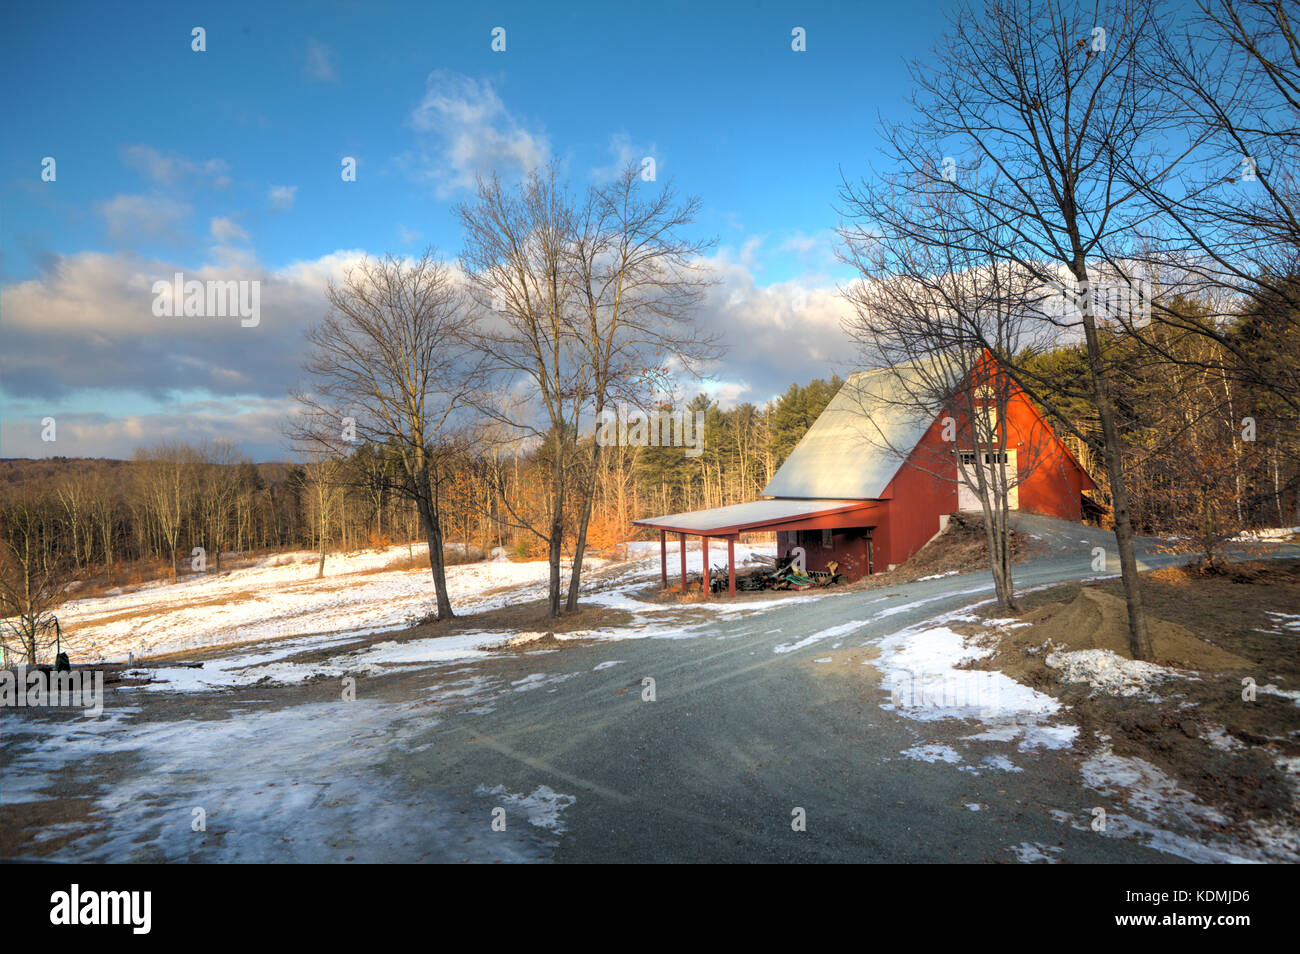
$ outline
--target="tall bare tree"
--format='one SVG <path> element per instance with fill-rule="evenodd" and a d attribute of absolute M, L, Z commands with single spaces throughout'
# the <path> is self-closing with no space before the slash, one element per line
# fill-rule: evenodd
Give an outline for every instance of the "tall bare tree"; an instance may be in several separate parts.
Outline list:
<path fill-rule="evenodd" d="M 467 235 L 461 261 L 483 320 L 477 336 L 491 369 L 511 389 L 523 388 L 536 398 L 530 417 L 506 421 L 498 400 L 487 407 L 488 414 L 529 434 L 545 456 L 550 470 L 549 507 L 544 527 L 522 521 L 546 542 L 551 571 L 548 595 L 551 615 L 561 613 L 561 561 L 566 533 L 572 528 L 575 544 L 565 611 L 576 609 L 593 498 L 599 473 L 600 442 L 582 440 L 583 431 L 613 402 L 643 403 L 675 373 L 690 372 L 716 351 L 713 341 L 691 326 L 691 311 L 708 279 L 697 261 L 710 243 L 685 236 L 700 207 L 696 199 L 679 200 L 670 186 L 650 193 L 635 168 L 626 169 L 613 183 L 574 196 L 552 168 L 532 175 L 513 191 L 494 178 L 479 183 L 476 201 L 457 210 Z"/>
<path fill-rule="evenodd" d="M 1181 156 L 1178 175 L 1153 177 L 1140 163 L 1121 163 L 1124 184 L 1147 204 L 1148 217 L 1135 228 L 1144 245 L 1127 256 L 1113 256 L 1113 266 L 1126 273 L 1147 272 L 1163 276 L 1166 293 L 1155 297 L 1151 325 L 1133 324 L 1127 330 L 1168 362 L 1188 360 L 1160 330 L 1165 326 L 1214 341 L 1214 366 L 1279 397 L 1294 415 L 1300 411 L 1300 361 L 1292 354 L 1261 354 L 1252 345 L 1252 329 L 1241 330 L 1242 319 L 1268 322 L 1268 334 L 1294 338 L 1300 334 L 1300 120 L 1300 7 L 1292 0 L 1199 0 L 1161 35 L 1158 53 L 1147 69 L 1146 83 L 1169 101 L 1181 120 L 1165 146 Z M 1217 305 L 1207 315 L 1205 304 Z"/>
<path fill-rule="evenodd" d="M 530 438 L 544 455 L 549 473 L 547 514 L 541 525 L 514 509 L 509 498 L 502 498 L 519 525 L 546 542 L 549 566 L 548 605 L 552 617 L 561 613 L 561 563 L 569 501 L 577 461 L 580 418 L 593 390 L 591 370 L 585 362 L 571 317 L 579 289 L 571 255 L 575 229 L 572 197 L 552 169 L 530 175 L 516 191 L 504 186 L 496 176 L 478 183 L 476 200 L 457 209 L 465 234 L 461 262 L 478 313 L 483 316 L 475 335 L 490 372 L 503 388 L 524 392 L 534 412 L 513 421 L 502 412 L 500 399 L 484 402 L 482 409 L 490 417 Z"/>
<path fill-rule="evenodd" d="M 73 563 L 61 538 L 61 529 L 56 518 L 59 503 L 47 490 L 28 487 L 19 489 L 0 502 L 0 648 L 18 655 L 34 666 L 52 641 L 53 610 L 62 599 L 67 585 L 72 579 Z"/>
<path fill-rule="evenodd" d="M 307 333 L 312 350 L 305 364 L 314 389 L 297 394 L 305 411 L 294 436 L 304 446 L 315 446 L 342 458 L 361 442 L 391 447 L 401 464 L 394 490 L 414 501 L 428 548 L 439 620 L 454 616 L 446 586 L 440 489 L 448 478 L 447 465 L 452 447 L 463 437 L 458 416 L 479 385 L 478 363 L 468 344 L 471 321 L 449 268 L 430 248 L 415 261 L 390 256 L 377 260 L 366 258 L 349 269 L 341 283 L 331 282 L 327 291 L 330 313 Z"/>
<path fill-rule="evenodd" d="M 891 371 L 887 384 L 859 397 L 888 401 L 892 414 L 926 427 L 943 413 L 940 450 L 894 446 L 887 432 L 866 427 L 860 438 L 899 459 L 908 458 L 937 480 L 951 480 L 973 493 L 982 512 L 989 563 L 999 607 L 1006 613 L 1017 609 L 1011 567 L 1010 515 L 1016 490 L 1039 466 L 1051 436 L 1045 427 L 1012 425 L 1027 416 L 1009 412 L 1023 397 L 999 363 L 1033 343 L 1044 292 L 1035 275 L 996 254 L 1000 243 L 1010 239 L 1007 227 L 988 221 L 979 249 L 970 238 L 951 244 L 939 240 L 964 199 L 945 188 L 899 192 L 876 185 L 845 192 L 849 206 L 860 213 L 868 203 L 872 214 L 872 230 L 843 226 L 841 257 L 860 277 L 842 292 L 855 311 L 845 325 L 867 364 L 883 365 Z M 916 220 L 930 223 L 929 241 L 914 241 L 909 229 Z M 966 223 L 978 210 L 964 209 L 958 220 Z"/>
<path fill-rule="evenodd" d="M 615 400 L 644 408 L 658 395 L 670 391 L 676 375 L 695 374 L 703 362 L 720 354 L 714 337 L 702 332 L 693 322 L 693 311 L 710 279 L 698 261 L 712 243 L 683 235 L 698 214 L 699 200 L 691 197 L 679 202 L 670 185 L 648 195 L 638 167 L 629 167 L 611 184 L 591 190 L 575 221 L 572 255 L 578 294 L 574 328 L 582 359 L 590 371 L 591 418 L 597 422 Z M 585 443 L 584 477 L 566 611 L 577 609 L 583 559 L 599 468 L 601 441 Z"/>
<path fill-rule="evenodd" d="M 170 579 L 174 583 L 177 579 L 177 554 L 182 529 L 192 504 L 195 489 L 196 455 L 193 448 L 180 442 L 164 440 L 136 451 L 137 471 L 137 491 L 145 511 L 152 520 L 167 553 Z"/>
<path fill-rule="evenodd" d="M 1149 80 L 1166 25 L 1154 0 L 1103 0 L 1097 4 L 1054 0 L 1029 5 L 1011 0 L 992 0 L 976 9 L 964 2 L 951 13 L 951 25 L 928 64 L 914 65 L 916 119 L 883 128 L 890 186 L 903 191 L 949 189 L 964 200 L 938 237 L 925 220 L 911 221 L 908 240 L 982 248 L 981 233 L 991 220 L 1009 235 L 995 250 L 997 258 L 1014 263 L 1047 287 L 1063 282 L 1077 309 L 1053 319 L 1064 335 L 1082 336 L 1088 360 L 1090 400 L 1097 408 L 1113 507 L 1115 534 L 1129 618 L 1130 651 L 1137 658 L 1150 658 L 1151 646 L 1143 609 L 1124 466 L 1124 451 L 1112 394 L 1114 369 L 1107 365 L 1099 331 L 1107 318 L 1096 309 L 1097 292 L 1107 262 L 1124 258 L 1148 209 L 1126 181 L 1131 169 L 1140 169 L 1146 182 L 1160 182 L 1173 173 L 1179 157 L 1165 155 L 1162 136 L 1179 123 L 1177 107 Z M 1050 398 L 1016 363 L 1004 365 L 1036 399 Z M 870 228 L 871 203 L 858 187 L 847 186 L 847 204 L 863 198 L 861 227 Z M 978 214 L 962 222 L 963 208 Z"/>

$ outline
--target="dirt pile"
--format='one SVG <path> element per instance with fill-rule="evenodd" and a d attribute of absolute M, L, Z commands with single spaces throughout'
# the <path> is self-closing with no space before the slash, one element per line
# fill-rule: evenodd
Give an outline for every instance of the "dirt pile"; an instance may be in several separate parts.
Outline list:
<path fill-rule="evenodd" d="M 891 575 L 895 581 L 948 572 L 963 572 L 987 570 L 989 565 L 988 548 L 982 516 L 959 513 L 950 514 L 945 530 L 919 550 Z M 1009 534 L 1012 562 L 1018 564 L 1032 557 L 1041 549 L 1032 538 L 1011 528 Z"/>
<path fill-rule="evenodd" d="M 1032 637 L 1038 644 L 1049 639 L 1055 647 L 1071 651 L 1086 650 L 1106 650 L 1130 660 L 1127 606 L 1123 600 L 1092 587 L 1083 587 L 1071 602 L 1046 605 L 1030 613 L 1023 620 L 1032 624 Z M 1250 664 L 1243 658 L 1213 645 L 1176 624 L 1148 615 L 1148 628 L 1152 639 L 1154 662 L 1177 668 L 1201 671 L 1223 671 L 1249 668 Z"/>

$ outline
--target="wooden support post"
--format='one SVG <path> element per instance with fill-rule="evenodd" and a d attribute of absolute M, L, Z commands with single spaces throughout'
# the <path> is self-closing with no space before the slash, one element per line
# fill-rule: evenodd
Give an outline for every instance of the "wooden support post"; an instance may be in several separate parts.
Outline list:
<path fill-rule="evenodd" d="M 687 566 L 686 537 L 685 533 L 679 533 L 680 547 L 680 557 L 681 587 L 682 593 L 685 594 L 687 583 Z"/>
<path fill-rule="evenodd" d="M 710 578 L 708 556 L 708 536 L 702 536 L 702 564 L 703 568 L 702 591 L 705 600 L 710 596 Z"/>
<path fill-rule="evenodd" d="M 666 590 L 667 586 L 666 542 L 666 531 L 660 529 L 659 534 L 661 549 L 661 588 Z"/>
<path fill-rule="evenodd" d="M 735 550 L 735 537 L 728 537 L 728 590 L 729 598 L 734 598 L 736 594 Z"/>

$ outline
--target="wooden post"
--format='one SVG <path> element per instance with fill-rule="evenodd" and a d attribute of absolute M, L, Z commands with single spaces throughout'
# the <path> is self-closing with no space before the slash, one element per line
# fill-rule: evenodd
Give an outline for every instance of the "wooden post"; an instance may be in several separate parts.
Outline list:
<path fill-rule="evenodd" d="M 661 549 L 661 589 L 667 589 L 666 551 L 666 531 L 660 529 L 659 534 Z"/>
<path fill-rule="evenodd" d="M 729 597 L 734 599 L 736 592 L 735 553 L 735 537 L 732 536 L 728 538 L 728 591 Z"/>
<path fill-rule="evenodd" d="M 682 593 L 685 594 L 687 582 L 687 565 L 686 542 L 686 533 L 679 533 L 680 547 L 680 557 L 681 587 Z"/>
<path fill-rule="evenodd" d="M 708 536 L 702 536 L 702 563 L 703 569 L 702 592 L 705 599 L 709 598 L 710 594 L 710 579 L 708 557 Z"/>

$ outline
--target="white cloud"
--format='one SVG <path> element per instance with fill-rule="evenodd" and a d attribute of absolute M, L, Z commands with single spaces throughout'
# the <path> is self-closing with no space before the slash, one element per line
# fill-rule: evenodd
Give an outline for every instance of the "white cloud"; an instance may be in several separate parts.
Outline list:
<path fill-rule="evenodd" d="M 156 184 L 169 187 L 176 186 L 192 181 L 202 182 L 217 188 L 224 188 L 231 183 L 228 164 L 222 159 L 195 160 L 173 154 L 166 155 L 147 145 L 130 145 L 123 150 L 123 160 Z"/>
<path fill-rule="evenodd" d="M 832 266 L 838 262 L 836 252 L 840 242 L 838 234 L 833 230 L 824 230 L 811 234 L 796 232 L 788 236 L 779 246 L 779 250 L 793 254 L 798 260 L 806 265 Z"/>
<path fill-rule="evenodd" d="M 115 241 L 129 241 L 143 238 L 175 241 L 181 237 L 183 224 L 190 211 L 190 207 L 184 203 L 162 196 L 156 196 L 119 194 L 113 198 L 99 203 L 97 207 L 105 222 L 109 237 Z"/>
<path fill-rule="evenodd" d="M 654 159 L 656 180 L 664 174 L 664 161 L 656 145 L 652 144 L 648 146 L 635 143 L 627 133 L 621 132 L 611 136 L 608 148 L 612 161 L 607 165 L 592 168 L 592 179 L 598 183 L 611 181 L 618 177 L 631 165 L 641 170 L 644 159 L 648 157 Z"/>
<path fill-rule="evenodd" d="M 273 186 L 269 191 L 269 201 L 272 209 L 276 211 L 289 211 L 293 206 L 298 186 Z"/>
<path fill-rule="evenodd" d="M 213 217 L 210 222 L 210 234 L 218 243 L 225 243 L 233 241 L 246 241 L 249 237 L 247 233 L 231 219 L 224 217 Z"/>
<path fill-rule="evenodd" d="M 422 237 L 422 233 L 417 230 L 410 229 L 400 223 L 397 227 L 398 237 L 402 244 L 407 245 L 411 245 L 418 241 Z"/>
<path fill-rule="evenodd" d="M 48 456 L 128 458 L 136 448 L 166 439 L 194 443 L 209 439 L 230 439 L 255 460 L 284 459 L 288 456 L 285 437 L 285 421 L 299 408 L 291 397 L 224 399 L 198 397 L 168 404 L 167 410 L 116 416 L 96 411 L 61 409 L 55 404 L 45 408 L 28 404 L 34 410 L 24 415 L 9 414 L 0 424 L 0 440 L 10 457 L 43 457 Z M 42 441 L 40 420 L 47 415 L 56 417 L 58 438 L 52 442 Z"/>
<path fill-rule="evenodd" d="M 710 288 L 695 319 L 703 329 L 717 333 L 730 350 L 712 371 L 714 380 L 703 386 L 726 407 L 741 402 L 761 403 L 784 391 L 792 382 L 804 382 L 850 371 L 858 358 L 840 323 L 851 311 L 834 284 L 822 276 L 806 276 L 765 286 L 757 283 L 751 265 L 718 255 L 707 262 L 717 283 Z"/>
<path fill-rule="evenodd" d="M 505 177 L 527 173 L 545 164 L 550 154 L 549 141 L 543 132 L 531 129 L 510 113 L 490 83 L 445 70 L 438 70 L 428 75 L 424 97 L 409 117 L 409 125 L 421 138 L 417 175 L 432 183 L 441 198 L 474 187 L 476 177 L 497 173 Z"/>
<path fill-rule="evenodd" d="M 308 78 L 321 82 L 336 83 L 338 78 L 334 63 L 334 53 L 328 46 L 313 38 L 308 38 L 306 56 L 304 67 L 304 73 Z"/>
<path fill-rule="evenodd" d="M 250 250 L 225 256 L 218 247 L 212 261 L 191 267 L 175 262 L 146 259 L 131 253 L 83 253 L 63 257 L 40 277 L 0 287 L 5 305 L 5 348 L 0 351 L 0 392 L 24 411 L 1 431 L 7 454 L 98 454 L 127 457 L 138 444 L 171 435 L 228 436 L 256 456 L 272 456 L 286 410 L 285 395 L 302 377 L 306 330 L 324 314 L 324 286 L 362 256 L 360 251 L 345 250 L 271 270 L 257 262 Z M 717 332 L 730 350 L 706 383 L 683 382 L 687 395 L 704 388 L 727 406 L 744 401 L 760 403 L 785 390 L 790 383 L 845 372 L 854 355 L 838 323 L 848 310 L 830 280 L 811 275 L 776 284 L 759 285 L 751 267 L 721 254 L 703 262 L 716 277 L 695 317 L 702 330 Z M 237 319 L 154 317 L 152 283 L 171 280 L 178 270 L 188 279 L 261 281 L 261 323 L 244 329 Z M 48 413 L 59 419 L 59 449 L 41 446 L 31 423 Z M 234 224 L 212 222 L 214 235 Z M 172 411 L 161 404 L 172 399 L 184 401 Z"/>
<path fill-rule="evenodd" d="M 142 258 L 133 254 L 82 253 L 62 258 L 41 277 L 4 286 L 6 348 L 0 351 L 0 389 L 13 398 L 57 400 L 86 388 L 163 398 L 172 392 L 202 389 L 215 394 L 282 397 L 299 378 L 305 331 L 323 313 L 325 283 L 359 258 L 361 253 L 342 251 L 273 271 L 244 256 L 194 266 Z M 238 318 L 157 317 L 153 314 L 154 282 L 171 282 L 178 271 L 188 280 L 260 281 L 260 324 L 243 328 Z"/>

